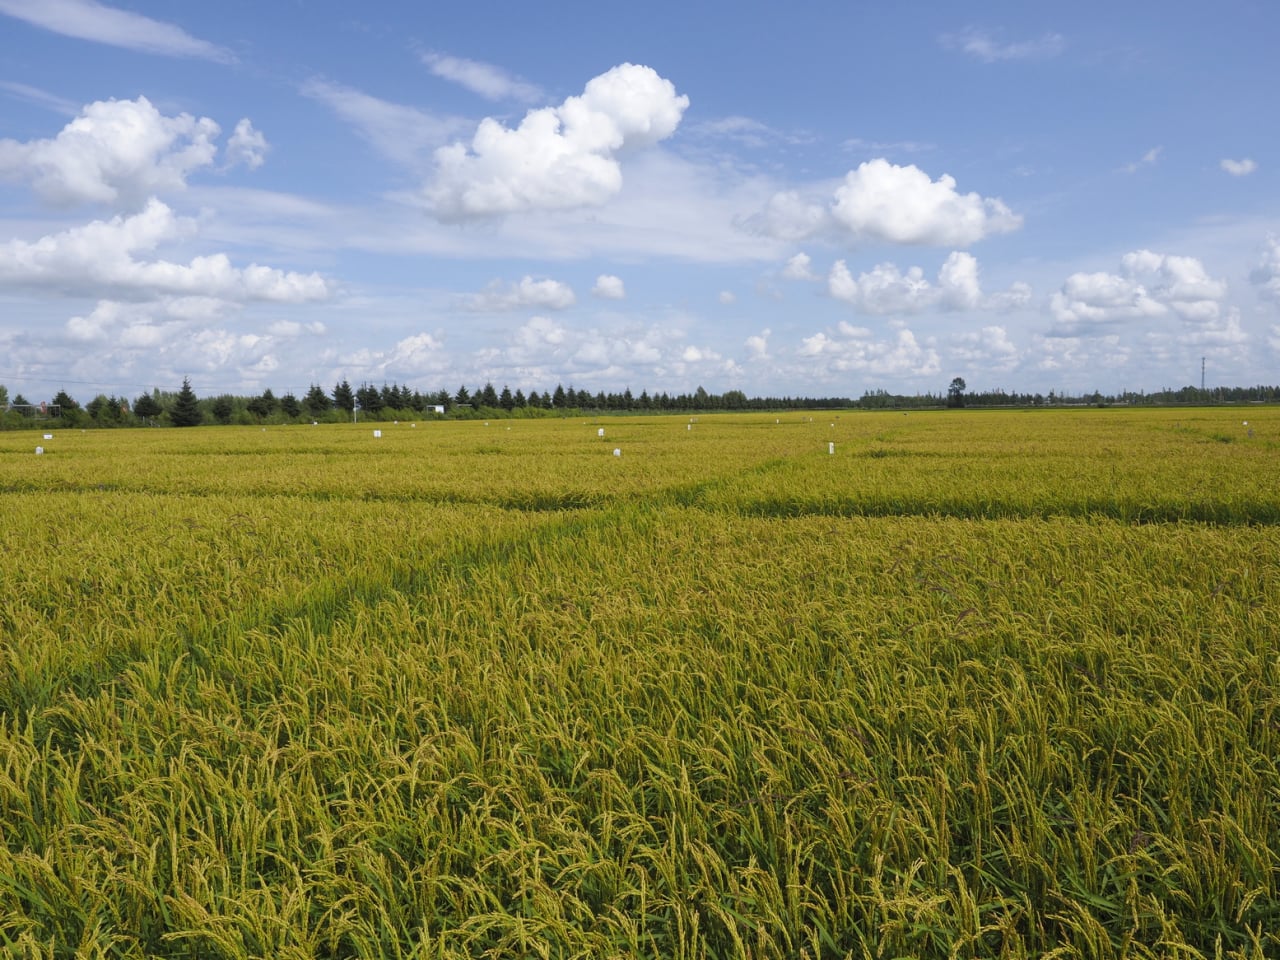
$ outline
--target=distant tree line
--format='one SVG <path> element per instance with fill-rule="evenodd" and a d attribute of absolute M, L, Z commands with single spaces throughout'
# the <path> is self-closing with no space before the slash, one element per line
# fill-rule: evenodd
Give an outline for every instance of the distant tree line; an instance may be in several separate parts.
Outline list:
<path fill-rule="evenodd" d="M 82 405 L 62 389 L 52 399 L 34 403 L 0 385 L 0 428 L 27 427 L 54 420 L 76 427 L 151 426 L 190 426 L 202 424 L 259 424 L 301 422 L 388 421 L 402 419 L 532 417 L 606 413 L 664 413 L 854 409 L 905 410 L 952 407 L 1034 407 L 1131 405 L 1203 405 L 1219 403 L 1280 402 L 1280 386 L 1182 388 L 1148 392 L 1067 394 L 1050 389 L 1046 394 L 998 390 L 968 391 L 964 378 L 957 377 L 940 393 L 896 394 L 877 389 L 864 392 L 860 398 L 775 396 L 749 397 L 741 389 L 713 395 L 700 386 L 691 393 L 605 392 L 558 386 L 544 391 L 500 388 L 486 382 L 482 387 L 424 392 L 396 383 L 377 386 L 366 382 L 354 389 L 345 378 L 329 389 L 314 383 L 299 397 L 289 391 L 277 397 L 270 388 L 255 396 L 224 394 L 198 398 L 187 379 L 178 391 L 153 390 L 132 398 L 101 393 Z"/>

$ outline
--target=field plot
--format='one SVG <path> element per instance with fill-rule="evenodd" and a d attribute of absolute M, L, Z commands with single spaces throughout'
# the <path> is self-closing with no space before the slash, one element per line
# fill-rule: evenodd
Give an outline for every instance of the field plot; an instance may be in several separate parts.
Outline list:
<path fill-rule="evenodd" d="M 36 457 L 31 435 L 0 433 L 0 947 L 11 957 L 372 958 L 1277 957 L 1280 942 L 1280 411 L 1238 410 L 878 413 L 401 424 L 338 426 L 55 433 Z"/>

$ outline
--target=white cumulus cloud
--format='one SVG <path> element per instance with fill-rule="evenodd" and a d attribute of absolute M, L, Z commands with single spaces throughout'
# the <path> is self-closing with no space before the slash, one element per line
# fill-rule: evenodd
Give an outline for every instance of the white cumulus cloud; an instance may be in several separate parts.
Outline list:
<path fill-rule="evenodd" d="M 976 193 L 961 194 L 956 189 L 956 180 L 945 174 L 935 181 L 914 165 L 898 166 L 881 158 L 864 163 L 846 175 L 844 182 L 836 191 L 831 213 L 835 221 L 857 238 L 888 243 L 966 247 L 989 235 L 1019 229 L 1023 220 L 998 199 L 981 197 Z"/>
<path fill-rule="evenodd" d="M 421 332 L 401 339 L 390 348 L 384 350 L 364 348 L 345 354 L 341 358 L 343 369 L 350 371 L 351 378 L 364 379 L 413 379 L 439 375 L 448 368 L 448 359 L 442 342 L 430 333 Z"/>
<path fill-rule="evenodd" d="M 858 311 L 871 314 L 911 314 L 934 308 L 949 310 L 1007 309 L 1025 304 L 1031 294 L 1026 284 L 1016 284 L 1008 291 L 985 297 L 981 289 L 978 259 L 966 252 L 954 250 L 941 265 L 935 284 L 929 281 L 920 267 L 912 266 L 904 272 L 892 263 L 883 263 L 855 277 L 843 259 L 835 262 L 827 278 L 828 292 L 833 298 L 853 305 Z"/>
<path fill-rule="evenodd" d="M 1180 341 L 1197 347 L 1230 348 L 1239 348 L 1248 342 L 1250 338 L 1241 326 L 1239 312 L 1232 308 L 1226 312 L 1192 328 L 1181 337 Z"/>
<path fill-rule="evenodd" d="M 763 211 L 746 219 L 744 224 L 750 229 L 767 236 L 790 241 L 801 240 L 821 234 L 830 228 L 830 213 L 821 204 L 794 191 L 783 191 L 774 194 L 768 201 Z"/>
<path fill-rule="evenodd" d="M 100 300 L 88 314 L 70 318 L 65 325 L 65 340 L 79 345 L 80 357 L 75 364 L 78 374 L 102 378 L 143 378 L 174 382 L 177 378 L 173 370 L 233 370 L 246 377 L 272 372 L 281 366 L 276 350 L 283 343 L 278 336 L 232 331 L 219 325 L 241 309 L 235 303 L 200 297 L 165 297 L 151 303 L 137 303 Z"/>
<path fill-rule="evenodd" d="M 988 371 L 1009 372 L 1017 366 L 1019 359 L 1019 350 L 1009 338 L 1006 328 L 996 325 L 982 327 L 979 331 L 971 331 L 958 334 L 953 338 L 951 357 L 967 362 L 973 367 Z"/>
<path fill-rule="evenodd" d="M 564 209 L 600 205 L 620 191 L 623 182 L 619 156 L 624 152 L 656 143 L 674 133 L 689 102 L 671 83 L 646 66 L 622 64 L 588 81 L 582 95 L 568 98 L 560 106 L 531 110 L 517 128 L 511 129 L 492 118 L 483 119 L 469 145 L 458 142 L 435 151 L 435 175 L 425 190 L 428 201 L 438 219 L 455 221 L 535 210 Z"/>
<path fill-rule="evenodd" d="M 89 104 L 52 139 L 20 142 L 8 139 L 0 140 L 0 178 L 28 182 L 48 202 L 61 205 L 89 202 L 118 205 L 135 209 L 150 196 L 184 187 L 191 171 L 214 163 L 219 125 L 212 120 L 184 114 L 165 118 L 144 96 L 134 100 L 108 100 Z"/>
<path fill-rule="evenodd" d="M 593 295 L 601 299 L 622 300 L 627 296 L 622 278 L 612 275 L 601 274 L 597 279 L 592 291 Z"/>
<path fill-rule="evenodd" d="M 1254 172 L 1257 168 L 1256 162 L 1250 158 L 1244 158 L 1240 160 L 1236 160 L 1228 158 L 1224 158 L 1220 162 L 1221 169 L 1234 176 L 1240 177 L 1248 175 Z"/>
<path fill-rule="evenodd" d="M 205 296 L 238 302 L 255 301 L 300 302 L 324 299 L 330 295 L 329 284 L 317 273 L 301 274 L 253 264 L 237 269 L 224 253 L 196 257 L 186 264 L 162 260 L 139 260 L 135 254 L 154 250 L 164 242 L 193 234 L 194 222 L 177 218 L 165 203 L 152 199 L 143 211 L 131 216 L 100 220 L 31 242 L 12 240 L 0 247 L 0 281 L 21 286 L 52 288 L 68 294 L 117 296 L 127 299 L 150 299 L 166 295 Z"/>
<path fill-rule="evenodd" d="M 1251 271 L 1250 278 L 1251 282 L 1259 287 L 1259 296 L 1280 303 L 1280 237 L 1271 234 L 1265 241 L 1256 267 Z"/>
<path fill-rule="evenodd" d="M 934 301 L 934 291 L 920 267 L 912 266 L 904 274 L 892 263 L 880 264 L 855 278 L 843 260 L 837 260 L 828 276 L 828 291 L 833 298 L 850 303 L 860 311 L 874 314 L 913 313 L 922 310 Z"/>
<path fill-rule="evenodd" d="M 409 371 L 421 371 L 438 369 L 444 344 L 431 333 L 421 332 L 402 339 L 395 344 L 386 362 L 386 366 Z"/>
<path fill-rule="evenodd" d="M 866 329 L 842 325 L 830 333 L 824 331 L 803 339 L 796 355 L 809 360 L 828 376 L 857 372 L 882 376 L 935 376 L 941 371 L 941 364 L 937 349 L 929 342 L 922 344 L 911 330 L 902 327 L 892 338 L 876 340 Z"/>
<path fill-rule="evenodd" d="M 1157 254 L 1146 249 L 1126 254 L 1122 259 L 1119 273 L 1077 273 L 1069 276 L 1060 291 L 1054 293 L 1050 301 L 1050 310 L 1061 331 L 1071 332 L 1090 324 L 1106 324 L 1132 319 L 1159 317 L 1172 313 L 1188 323 L 1208 323 L 1218 319 L 1227 290 L 1226 282 L 1210 277 L 1197 258 Z"/>
<path fill-rule="evenodd" d="M 553 279 L 536 279 L 527 275 L 517 282 L 509 285 L 496 282 L 483 292 L 472 296 L 466 301 L 470 309 L 485 311 L 498 311 L 535 307 L 559 310 L 575 305 L 576 297 L 571 287 Z"/>
<path fill-rule="evenodd" d="M 960 310 L 976 309 L 981 305 L 983 299 L 979 279 L 979 270 L 977 258 L 967 253 L 956 251 L 950 254 L 940 269 L 938 281 L 940 302 L 948 308 Z"/>
<path fill-rule="evenodd" d="M 1033 291 L 1030 285 L 1021 281 L 1016 281 L 1006 290 L 989 295 L 984 302 L 987 308 L 992 310 L 1005 312 L 1026 307 L 1032 301 Z"/>
<path fill-rule="evenodd" d="M 514 346 L 524 355 L 532 355 L 546 350 L 558 348 L 565 344 L 568 334 L 567 327 L 547 317 L 534 316 L 515 333 Z"/>
<path fill-rule="evenodd" d="M 803 252 L 799 252 L 787 260 L 782 272 L 783 277 L 787 279 L 808 281 L 818 279 L 811 269 L 811 258 Z"/>
<path fill-rule="evenodd" d="M 758 334 L 750 336 L 746 339 L 745 344 L 751 359 L 768 359 L 768 339 L 771 334 L 771 330 L 766 328 Z"/>
<path fill-rule="evenodd" d="M 252 169 L 256 169 L 264 163 L 269 146 L 264 135 L 255 129 L 250 119 L 242 118 L 237 124 L 232 135 L 229 139 L 224 152 L 227 164 L 231 166 L 243 164 Z"/>

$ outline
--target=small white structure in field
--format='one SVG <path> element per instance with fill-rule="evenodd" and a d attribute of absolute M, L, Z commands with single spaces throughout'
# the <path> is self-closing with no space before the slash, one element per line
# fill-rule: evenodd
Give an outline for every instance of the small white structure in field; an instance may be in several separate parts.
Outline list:
<path fill-rule="evenodd" d="M 313 426 L 318 426 L 318 422 L 313 420 Z"/>
<path fill-rule="evenodd" d="M 1243 423 L 1242 425 L 1246 427 L 1248 426 L 1248 421 L 1243 421 Z"/>
<path fill-rule="evenodd" d="M 605 431 L 603 427 L 598 429 L 597 434 L 598 438 L 603 439 L 605 435 Z"/>
<path fill-rule="evenodd" d="M 686 431 L 691 431 L 692 427 L 692 424 L 688 424 L 686 428 L 688 430 Z"/>
<path fill-rule="evenodd" d="M 621 452 L 620 448 L 615 448 L 613 451 L 613 457 L 621 457 Z"/>
<path fill-rule="evenodd" d="M 51 433 L 43 434 L 43 440 L 50 440 L 55 439 Z M 1247 427 L 1247 422 L 1246 425 Z"/>
<path fill-rule="evenodd" d="M 834 442 L 829 442 L 828 447 L 828 451 L 829 455 L 834 455 L 835 451 L 835 446 Z"/>
<path fill-rule="evenodd" d="M 416 428 L 416 423 L 412 423 L 411 426 L 411 428 Z"/>
<path fill-rule="evenodd" d="M 35 455 L 42 455 L 44 452 L 44 448 L 41 446 L 37 446 L 35 449 Z"/>
<path fill-rule="evenodd" d="M 379 428 L 373 431 L 373 436 L 376 438 L 382 438 L 382 432 Z"/>

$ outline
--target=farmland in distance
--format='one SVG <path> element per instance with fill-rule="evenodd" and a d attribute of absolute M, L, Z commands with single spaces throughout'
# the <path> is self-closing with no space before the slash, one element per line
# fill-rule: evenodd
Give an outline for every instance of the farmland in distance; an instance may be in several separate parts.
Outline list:
<path fill-rule="evenodd" d="M 341 426 L 0 433 L 0 947 L 15 957 L 680 957 L 1266 957 L 1280 955 L 1280 412 L 1267 408 L 753 415 L 410 423 Z"/>

